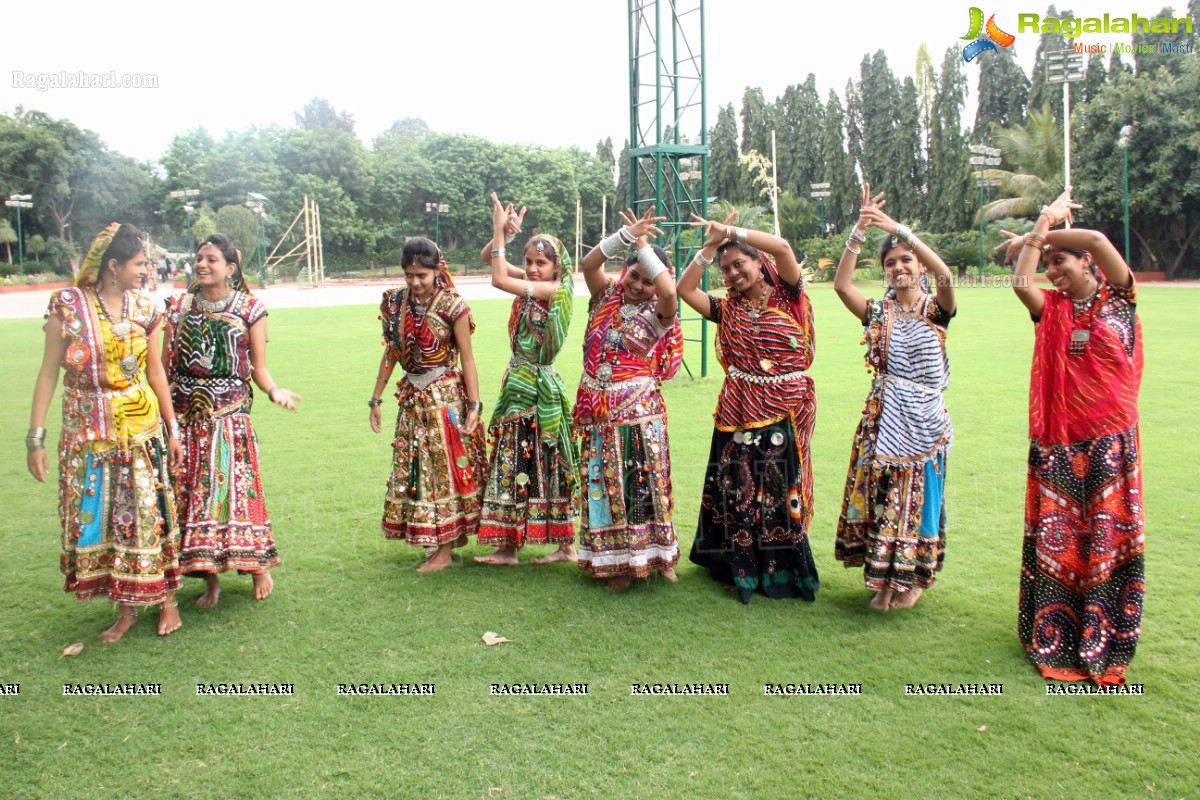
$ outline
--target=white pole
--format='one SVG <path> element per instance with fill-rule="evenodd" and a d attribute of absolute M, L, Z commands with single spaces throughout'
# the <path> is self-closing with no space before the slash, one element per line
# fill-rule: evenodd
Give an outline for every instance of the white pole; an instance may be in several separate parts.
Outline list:
<path fill-rule="evenodd" d="M 1069 80 L 1064 80 L 1063 85 L 1064 120 L 1064 191 L 1068 191 L 1071 186 L 1071 159 L 1070 136 L 1070 103 Z M 1070 228 L 1070 222 L 1066 221 L 1064 225 Z"/>
<path fill-rule="evenodd" d="M 772 147 L 772 204 L 774 219 L 774 235 L 780 236 L 779 212 L 778 207 L 777 160 L 776 145 L 776 132 L 773 128 L 771 137 Z"/>
<path fill-rule="evenodd" d="M 602 196 L 602 228 L 601 241 L 606 237 L 607 197 L 608 195 L 604 194 Z"/>
<path fill-rule="evenodd" d="M 580 263 L 580 242 L 582 234 L 582 212 L 581 197 L 577 197 L 576 219 L 575 230 L 575 264 L 577 270 Z"/>

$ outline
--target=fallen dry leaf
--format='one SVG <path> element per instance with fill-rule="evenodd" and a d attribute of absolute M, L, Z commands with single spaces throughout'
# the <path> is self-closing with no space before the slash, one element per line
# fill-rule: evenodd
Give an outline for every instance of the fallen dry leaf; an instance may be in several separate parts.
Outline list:
<path fill-rule="evenodd" d="M 497 633 L 490 631 L 483 633 L 482 639 L 486 645 L 491 646 L 497 645 L 503 643 L 509 642 L 512 640 L 499 636 Z"/>
<path fill-rule="evenodd" d="M 77 642 L 63 649 L 62 655 L 66 657 L 71 657 L 79 655 L 84 649 L 84 642 Z"/>

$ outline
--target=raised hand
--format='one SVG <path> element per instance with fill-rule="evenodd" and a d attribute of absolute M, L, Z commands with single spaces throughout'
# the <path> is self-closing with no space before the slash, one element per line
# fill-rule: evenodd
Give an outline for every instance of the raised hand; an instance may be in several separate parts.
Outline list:
<path fill-rule="evenodd" d="M 997 252 L 1005 250 L 1005 265 L 1011 265 L 1015 257 L 1024 245 L 1024 235 L 1001 229 L 1001 233 L 1008 238 L 993 249 Z"/>
<path fill-rule="evenodd" d="M 1068 186 L 1066 190 L 1048 206 L 1044 206 L 1041 211 L 1041 216 L 1046 216 L 1049 221 L 1050 227 L 1063 224 L 1070 225 L 1073 221 L 1073 210 L 1082 209 L 1082 205 L 1072 201 L 1071 196 L 1072 187 Z"/>
<path fill-rule="evenodd" d="M 860 214 L 856 226 L 859 231 L 864 232 L 869 228 L 876 227 L 888 233 L 894 234 L 897 228 L 897 223 L 881 209 L 887 202 L 882 191 L 872 197 L 869 184 L 865 183 L 862 189 Z"/>
<path fill-rule="evenodd" d="M 736 209 L 731 209 L 723 222 L 712 220 L 707 220 L 693 213 L 691 215 L 693 219 L 691 227 L 705 227 L 706 240 L 702 247 L 711 246 L 715 248 L 724 243 L 728 238 L 729 227 L 736 218 L 737 213 Z"/>
<path fill-rule="evenodd" d="M 635 216 L 632 210 L 628 209 L 619 213 L 630 234 L 636 238 L 634 249 L 639 249 L 647 244 L 650 238 L 656 238 L 664 233 L 657 227 L 656 223 L 666 220 L 666 216 L 654 216 L 654 210 L 651 206 L 641 218 Z"/>

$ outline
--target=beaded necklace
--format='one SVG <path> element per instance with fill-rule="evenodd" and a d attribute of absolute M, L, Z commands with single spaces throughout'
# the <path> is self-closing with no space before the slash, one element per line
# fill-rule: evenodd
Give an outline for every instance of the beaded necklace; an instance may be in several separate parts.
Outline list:
<path fill-rule="evenodd" d="M 1072 332 L 1068 347 L 1068 355 L 1079 356 L 1084 354 L 1090 340 L 1090 328 L 1095 314 L 1097 302 L 1099 295 L 1100 285 L 1098 281 L 1095 289 L 1086 297 L 1080 300 L 1070 298 L 1072 305 Z"/>
<path fill-rule="evenodd" d="M 115 340 L 120 370 L 127 380 L 132 380 L 138 374 L 140 367 L 137 356 L 133 353 L 132 332 L 132 325 L 128 318 L 128 294 L 123 292 L 121 302 L 121 315 L 120 320 L 115 322 L 98 290 L 92 288 L 97 306 L 109 325 Z"/>
<path fill-rule="evenodd" d="M 613 367 L 617 362 L 625 334 L 630 328 L 633 323 L 642 313 L 650 308 L 653 298 L 637 303 L 622 303 L 618 309 L 619 324 L 610 326 L 605 332 L 602 350 L 600 357 L 601 363 L 597 369 L 597 378 L 602 381 L 612 381 Z"/>

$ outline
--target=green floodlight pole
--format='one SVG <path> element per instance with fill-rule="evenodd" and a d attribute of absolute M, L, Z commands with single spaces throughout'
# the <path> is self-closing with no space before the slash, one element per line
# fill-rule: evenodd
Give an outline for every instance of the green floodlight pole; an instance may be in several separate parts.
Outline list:
<path fill-rule="evenodd" d="M 1133 125 L 1125 125 L 1120 130 L 1120 134 L 1117 143 L 1123 153 L 1123 181 L 1124 187 L 1123 191 L 1124 219 L 1124 255 L 1126 264 L 1129 265 L 1130 259 L 1130 207 L 1128 165 L 1128 148 L 1133 130 Z"/>
<path fill-rule="evenodd" d="M 265 245 L 263 241 L 265 237 L 265 228 L 266 212 L 264 206 L 271 204 L 266 196 L 256 192 L 248 192 L 245 205 L 251 209 L 255 216 L 256 230 L 256 257 L 258 261 L 260 274 L 260 283 L 262 287 L 266 286 L 265 260 L 263 256 Z"/>
<path fill-rule="evenodd" d="M 825 198 L 831 197 L 830 183 L 826 182 L 811 183 L 810 197 L 819 200 L 820 213 L 821 219 L 821 228 L 818 234 L 823 237 L 829 235 L 826 229 L 825 214 Z"/>
<path fill-rule="evenodd" d="M 440 214 L 449 212 L 449 205 L 435 202 L 427 202 L 425 206 L 426 213 L 431 212 L 435 213 L 435 232 L 434 243 L 440 250 Z"/>
<path fill-rule="evenodd" d="M 1001 150 L 981 144 L 969 145 L 969 150 L 973 154 L 969 159 L 970 164 L 980 167 L 977 181 L 979 188 L 979 251 L 978 274 L 982 282 L 985 259 L 984 248 L 984 192 L 987 182 L 984 176 L 984 166 L 997 166 L 1001 164 Z"/>
<path fill-rule="evenodd" d="M 194 252 L 191 221 L 191 215 L 197 210 L 193 203 L 189 201 L 183 202 L 183 208 L 186 218 L 187 226 L 188 248 L 188 253 L 194 268 Z M 199 189 L 194 188 L 171 191 L 167 194 L 169 198 L 185 200 L 189 198 L 198 196 L 201 193 Z"/>
<path fill-rule="evenodd" d="M 32 196 L 28 194 L 21 194 L 13 193 L 5 203 L 6 206 L 16 208 L 18 227 L 18 232 L 19 266 L 21 276 L 24 275 L 23 246 L 23 234 L 21 212 L 21 208 L 31 208 L 33 204 L 31 203 Z"/>

